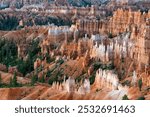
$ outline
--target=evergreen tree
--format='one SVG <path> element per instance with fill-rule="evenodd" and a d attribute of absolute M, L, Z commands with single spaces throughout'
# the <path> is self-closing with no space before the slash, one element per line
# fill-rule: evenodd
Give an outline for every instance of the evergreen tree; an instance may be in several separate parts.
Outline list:
<path fill-rule="evenodd" d="M 51 85 L 53 84 L 54 80 L 52 77 L 50 80 L 49 78 L 48 84 Z"/>
<path fill-rule="evenodd" d="M 109 33 L 108 36 L 109 38 L 113 38 L 113 37 L 112 33 Z"/>
<path fill-rule="evenodd" d="M 138 85 L 140 92 L 142 88 L 142 83 L 143 85 L 142 80 L 143 79 L 139 79 L 138 84 Z"/>
<path fill-rule="evenodd" d="M 19 59 L 17 63 L 17 68 L 19 72 L 23 74 L 24 77 L 26 74 L 26 63 L 21 59 Z"/>
<path fill-rule="evenodd" d="M 46 62 L 49 63 L 51 62 L 51 59 L 48 53 L 46 53 Z"/>
<path fill-rule="evenodd" d="M 31 86 L 35 86 L 34 85 L 38 80 L 38 76 L 37 75 L 33 75 L 31 79 Z"/>
<path fill-rule="evenodd" d="M 51 71 L 48 69 L 46 76 L 46 77 L 50 77 L 51 75 Z"/>
<path fill-rule="evenodd" d="M 45 79 L 44 74 L 42 76 L 41 83 L 45 83 Z"/>
<path fill-rule="evenodd" d="M 39 78 L 38 77 L 37 73 L 35 76 L 35 81 L 37 82 Z"/>
<path fill-rule="evenodd" d="M 129 100 L 127 95 L 124 95 L 122 98 L 122 100 Z"/>
<path fill-rule="evenodd" d="M 39 69 L 40 73 L 43 69 L 42 65 L 40 65 Z"/>
<path fill-rule="evenodd" d="M 12 83 L 13 87 L 17 87 L 18 86 L 16 73 L 15 71 L 12 81 Z"/>
<path fill-rule="evenodd" d="M 31 85 L 32 87 L 35 83 L 35 78 L 36 77 L 32 76 L 31 81 Z"/>
<path fill-rule="evenodd" d="M 143 95 L 142 97 L 140 97 L 136 100 L 145 100 L 145 97 Z"/>

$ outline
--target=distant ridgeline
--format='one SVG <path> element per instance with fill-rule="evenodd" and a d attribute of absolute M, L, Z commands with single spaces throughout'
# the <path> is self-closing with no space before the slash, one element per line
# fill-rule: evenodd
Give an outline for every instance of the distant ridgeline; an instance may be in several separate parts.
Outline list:
<path fill-rule="evenodd" d="M 21 1 L 15 0 L 0 0 L 0 7 L 1 9 L 10 7 L 15 6 L 16 8 L 20 8 L 24 6 L 25 5 L 37 4 L 48 3 L 53 3 L 61 5 L 67 5 L 69 4 L 75 6 L 85 6 L 89 5 L 87 6 L 94 5 L 98 5 L 106 3 L 107 3 L 111 0 L 77 0 L 79 1 L 73 0 L 54 0 L 56 1 L 52 0 L 19 0 Z"/>
<path fill-rule="evenodd" d="M 98 5 L 111 3 L 115 2 L 116 3 L 121 3 L 125 4 L 123 3 L 132 4 L 138 2 L 149 2 L 149 0 L 77 0 L 79 1 L 75 0 L 0 0 L 0 9 L 2 9 L 10 7 L 22 8 L 25 5 L 41 4 L 48 4 L 46 3 L 51 4 L 63 5 L 67 5 L 80 6 L 78 7 L 85 6 Z"/>

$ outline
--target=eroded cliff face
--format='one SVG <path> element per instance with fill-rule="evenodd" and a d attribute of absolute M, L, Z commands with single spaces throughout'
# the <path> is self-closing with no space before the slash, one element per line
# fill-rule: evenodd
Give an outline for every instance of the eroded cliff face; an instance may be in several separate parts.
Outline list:
<path fill-rule="evenodd" d="M 109 19 L 105 21 L 96 19 L 93 20 L 92 18 L 90 19 L 79 19 L 76 24 L 79 30 L 86 33 L 91 34 L 97 33 L 106 34 L 114 36 L 119 35 L 122 33 L 126 32 L 130 32 L 130 39 L 135 41 L 136 43 L 136 47 L 134 51 L 135 55 L 134 59 L 135 58 L 138 58 L 138 61 L 147 64 L 149 64 L 149 51 L 148 47 L 150 30 L 149 26 L 150 18 L 150 11 L 146 13 L 144 12 L 128 10 L 118 9 L 118 10 L 114 12 L 113 16 Z"/>
<path fill-rule="evenodd" d="M 79 19 L 76 24 L 79 29 L 79 30 L 84 31 L 88 33 L 93 33 L 97 32 L 104 33 L 112 33 L 114 35 L 118 35 L 119 33 L 128 32 L 128 31 L 132 33 L 131 39 L 132 38 L 136 38 L 138 32 L 137 32 L 142 26 L 143 25 L 147 26 L 149 24 L 147 24 L 149 20 L 150 15 L 149 17 L 150 12 L 145 13 L 144 11 L 143 13 L 140 11 L 132 11 L 131 9 L 127 10 L 119 9 L 113 13 L 113 16 L 107 19 L 97 19 L 92 17 L 85 19 Z"/>
<path fill-rule="evenodd" d="M 133 37 L 131 35 L 131 39 L 132 38 L 136 38 L 138 32 L 136 31 L 140 30 L 141 25 L 146 25 L 144 26 L 148 25 L 146 23 L 150 16 L 149 17 L 150 12 L 146 13 L 143 13 L 139 11 L 135 11 L 129 10 L 117 9 L 119 10 L 115 11 L 112 18 L 110 18 L 109 23 L 109 30 L 112 34 L 116 35 L 120 33 L 122 33 L 128 31 L 132 33 L 133 33 Z"/>
<path fill-rule="evenodd" d="M 149 29 L 150 15 L 150 11 L 147 13 L 142 13 L 139 11 L 134 11 L 136 12 L 129 10 L 130 11 L 125 11 L 121 9 L 115 12 L 113 16 L 110 20 L 109 22 L 110 26 L 110 33 L 112 33 L 114 35 L 118 35 L 120 33 L 126 32 L 130 32 L 131 34 L 130 39 L 133 39 L 135 41 L 136 45 L 134 52 L 134 56 L 135 60 L 137 57 L 137 61 L 138 61 L 145 64 L 149 64 L 149 47 L 148 47 L 150 32 L 149 34 L 150 28 Z"/>

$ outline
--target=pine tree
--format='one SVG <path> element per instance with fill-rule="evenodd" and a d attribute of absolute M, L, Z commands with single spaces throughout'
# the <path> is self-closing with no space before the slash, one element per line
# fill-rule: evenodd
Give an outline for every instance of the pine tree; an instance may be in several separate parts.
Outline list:
<path fill-rule="evenodd" d="M 45 79 L 44 74 L 42 76 L 41 83 L 45 83 Z"/>
<path fill-rule="evenodd" d="M 145 100 L 145 97 L 143 95 L 142 97 L 140 97 L 136 100 Z"/>
<path fill-rule="evenodd" d="M 138 85 L 140 92 L 142 88 L 142 83 L 143 85 L 142 80 L 143 79 L 139 79 L 138 84 Z"/>
<path fill-rule="evenodd" d="M 33 75 L 31 79 L 31 86 L 35 86 L 34 85 L 38 80 L 38 76 L 37 75 Z"/>
<path fill-rule="evenodd" d="M 16 73 L 15 71 L 12 81 L 13 87 L 14 87 L 18 86 L 16 74 Z"/>
<path fill-rule="evenodd" d="M 31 81 L 31 85 L 32 87 L 35 83 L 35 78 L 36 77 L 32 76 Z"/>
<path fill-rule="evenodd" d="M 122 98 L 122 100 L 129 100 L 127 95 L 124 95 Z"/>
<path fill-rule="evenodd" d="M 52 71 L 48 70 L 46 76 L 46 77 L 50 77 L 51 76 L 51 72 Z"/>
<path fill-rule="evenodd" d="M 108 34 L 109 39 L 110 38 L 113 38 L 113 36 L 111 32 Z"/>

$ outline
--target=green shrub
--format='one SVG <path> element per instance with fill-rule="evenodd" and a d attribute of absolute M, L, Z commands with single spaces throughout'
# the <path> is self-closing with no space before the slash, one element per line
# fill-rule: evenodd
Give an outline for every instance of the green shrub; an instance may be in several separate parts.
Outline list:
<path fill-rule="evenodd" d="M 12 83 L 12 85 L 13 87 L 17 87 L 18 85 L 17 80 L 16 71 L 13 76 Z"/>
<path fill-rule="evenodd" d="M 136 100 L 145 100 L 145 97 L 140 97 Z"/>
<path fill-rule="evenodd" d="M 101 66 L 101 64 L 99 63 L 95 63 L 94 66 L 94 71 L 97 71 Z"/>
<path fill-rule="evenodd" d="M 46 77 L 50 77 L 51 76 L 51 72 L 52 71 L 48 70 L 46 76 Z"/>
<path fill-rule="evenodd" d="M 52 85 L 55 80 L 53 79 L 55 78 L 50 78 L 48 82 L 49 85 Z"/>
<path fill-rule="evenodd" d="M 127 85 L 125 86 L 130 86 L 131 85 L 131 81 L 127 80 L 123 82 L 122 85 L 124 86 Z"/>
<path fill-rule="evenodd" d="M 113 37 L 112 33 L 109 33 L 108 36 L 108 38 L 113 38 Z"/>
<path fill-rule="evenodd" d="M 82 78 L 80 77 L 78 77 L 74 80 L 78 83 L 80 82 Z"/>
<path fill-rule="evenodd" d="M 52 62 L 52 61 L 48 53 L 46 53 L 46 62 L 48 63 Z"/>
<path fill-rule="evenodd" d="M 34 85 L 38 80 L 38 76 L 37 75 L 33 75 L 31 79 L 31 86 L 35 86 Z"/>
<path fill-rule="evenodd" d="M 64 60 L 62 59 L 61 59 L 56 62 L 60 64 L 60 65 L 64 63 Z"/>
<path fill-rule="evenodd" d="M 40 78 L 40 82 L 42 83 L 45 83 L 45 77 L 43 73 L 41 80 Z"/>
<path fill-rule="evenodd" d="M 143 85 L 142 80 L 143 79 L 139 79 L 138 84 L 138 85 L 140 92 L 142 88 L 142 83 Z"/>
<path fill-rule="evenodd" d="M 90 76 L 89 81 L 90 79 L 90 84 L 92 85 L 94 83 L 95 79 L 95 75 L 93 74 L 94 75 Z"/>
<path fill-rule="evenodd" d="M 122 98 L 122 100 L 129 100 L 127 95 L 124 95 Z"/>

